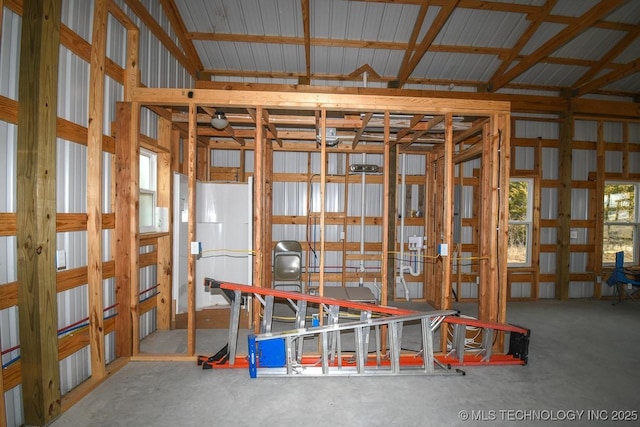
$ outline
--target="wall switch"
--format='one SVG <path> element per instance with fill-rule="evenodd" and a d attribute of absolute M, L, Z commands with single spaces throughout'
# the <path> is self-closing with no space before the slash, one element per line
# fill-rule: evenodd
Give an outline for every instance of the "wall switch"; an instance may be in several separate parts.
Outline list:
<path fill-rule="evenodd" d="M 58 270 L 61 270 L 66 268 L 66 251 L 64 250 L 57 250 L 56 253 L 56 266 Z"/>
<path fill-rule="evenodd" d="M 576 239 L 578 238 L 578 234 L 577 230 L 571 230 L 570 233 L 570 238 L 572 239 Z"/>

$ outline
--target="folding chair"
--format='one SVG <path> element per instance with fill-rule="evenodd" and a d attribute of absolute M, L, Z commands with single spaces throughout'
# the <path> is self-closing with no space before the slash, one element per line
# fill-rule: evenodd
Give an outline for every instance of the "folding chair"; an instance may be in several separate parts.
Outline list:
<path fill-rule="evenodd" d="M 624 251 L 616 252 L 615 268 L 607 280 L 607 284 L 614 287 L 618 298 L 619 299 L 612 304 L 615 305 L 626 299 L 632 299 L 635 303 L 640 295 L 638 293 L 640 290 L 640 280 L 635 279 L 640 275 L 640 271 L 634 271 L 624 268 Z"/>
<path fill-rule="evenodd" d="M 291 286 L 295 286 L 300 292 L 304 292 L 304 288 L 302 280 L 302 249 L 299 241 L 286 240 L 278 242 L 275 246 L 273 252 L 273 281 L 272 288 Z"/>

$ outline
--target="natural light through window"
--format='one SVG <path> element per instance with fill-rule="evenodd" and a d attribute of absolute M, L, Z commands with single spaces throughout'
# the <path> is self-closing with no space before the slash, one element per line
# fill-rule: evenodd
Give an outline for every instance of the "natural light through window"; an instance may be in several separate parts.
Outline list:
<path fill-rule="evenodd" d="M 140 174 L 139 185 L 139 227 L 141 233 L 148 232 L 152 232 L 156 231 L 156 205 L 157 155 L 149 150 L 141 149 L 140 154 L 140 163 L 139 170 Z"/>
<path fill-rule="evenodd" d="M 603 239 L 603 263 L 615 263 L 615 253 L 623 250 L 625 262 L 638 263 L 638 234 L 640 227 L 639 199 L 640 189 L 640 183 L 612 182 L 607 182 L 605 186 L 603 206 L 604 210 Z"/>
<path fill-rule="evenodd" d="M 529 266 L 531 262 L 531 235 L 532 225 L 533 179 L 512 178 L 510 181 L 509 194 L 509 221 L 508 244 L 508 265 L 513 266 Z"/>

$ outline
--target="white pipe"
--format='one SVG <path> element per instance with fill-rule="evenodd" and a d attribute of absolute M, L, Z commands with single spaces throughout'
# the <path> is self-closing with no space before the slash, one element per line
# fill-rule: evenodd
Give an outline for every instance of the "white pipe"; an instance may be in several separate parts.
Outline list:
<path fill-rule="evenodd" d="M 404 252 L 405 237 L 404 239 L 406 204 L 405 206 L 406 194 L 406 153 L 402 153 L 401 178 L 401 205 L 400 209 L 401 213 L 400 234 L 400 255 L 399 278 L 405 292 L 405 297 L 408 302 L 410 300 L 408 287 L 403 273 L 407 272 L 414 277 L 419 277 L 421 273 L 420 263 L 418 261 L 416 270 L 410 265 L 405 265 Z M 416 252 L 417 259 L 419 260 L 422 251 L 418 248 Z"/>

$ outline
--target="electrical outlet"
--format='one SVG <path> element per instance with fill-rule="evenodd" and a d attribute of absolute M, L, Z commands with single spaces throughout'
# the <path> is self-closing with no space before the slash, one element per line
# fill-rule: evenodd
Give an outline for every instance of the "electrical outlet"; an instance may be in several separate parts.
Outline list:
<path fill-rule="evenodd" d="M 56 264 L 57 270 L 62 270 L 66 268 L 66 251 L 64 250 L 57 250 L 56 253 Z"/>
<path fill-rule="evenodd" d="M 191 254 L 194 255 L 201 255 L 202 251 L 201 242 L 191 242 Z"/>

